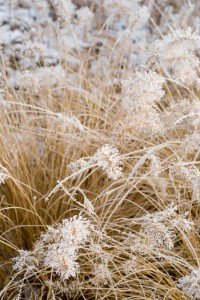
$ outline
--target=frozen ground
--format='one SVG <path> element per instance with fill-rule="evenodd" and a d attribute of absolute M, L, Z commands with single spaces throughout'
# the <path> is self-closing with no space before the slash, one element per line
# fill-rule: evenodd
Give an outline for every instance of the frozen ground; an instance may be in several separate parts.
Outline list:
<path fill-rule="evenodd" d="M 2 49 L 2 61 L 9 79 L 11 86 L 17 89 L 20 87 L 28 89 L 34 80 L 35 91 L 37 88 L 37 81 L 43 86 L 48 85 L 52 87 L 67 85 L 82 87 L 82 83 L 78 75 L 84 65 L 94 82 L 98 79 L 107 80 L 107 86 L 117 85 L 124 76 L 124 72 L 143 65 L 153 42 L 162 38 L 173 29 L 186 28 L 190 25 L 198 31 L 200 23 L 198 13 L 199 4 L 189 2 L 185 4 L 180 1 L 175 2 L 165 1 L 165 5 L 160 1 L 118 1 L 114 0 L 98 1 L 92 1 L 74 0 L 73 4 L 69 1 L 60 1 L 16 0 L 8 1 L 0 0 L 0 18 L 1 28 L 0 41 Z"/>
<path fill-rule="evenodd" d="M 25 80 L 30 81 L 30 76 L 33 75 L 39 78 L 40 82 L 44 76 L 54 85 L 58 83 L 57 74 L 59 74 L 60 85 L 63 85 L 63 76 L 66 84 L 70 82 L 79 82 L 77 75 L 83 62 L 88 68 L 91 75 L 96 76 L 103 77 L 107 75 L 105 71 L 108 67 L 113 66 L 113 75 L 112 79 L 115 84 L 115 78 L 119 79 L 119 73 L 123 74 L 123 69 L 126 64 L 131 68 L 142 63 L 145 57 L 145 50 L 149 37 L 149 14 L 147 6 L 138 4 L 136 1 L 132 4 L 128 1 L 118 3 L 114 1 L 77 1 L 71 6 L 69 1 L 60 2 L 63 6 L 63 10 L 52 5 L 44 1 L 18 0 L 20 1 L 1 1 L 0 6 L 1 37 L 0 38 L 3 56 L 3 63 L 6 67 L 6 71 L 9 79 L 12 86 L 18 88 L 21 82 Z M 26 72 L 25 77 L 23 71 L 29 71 L 29 79 Z M 108 85 L 113 83 L 108 78 Z M 137 12 L 134 17 L 133 12 Z M 55 80 L 50 80 L 52 76 Z"/>

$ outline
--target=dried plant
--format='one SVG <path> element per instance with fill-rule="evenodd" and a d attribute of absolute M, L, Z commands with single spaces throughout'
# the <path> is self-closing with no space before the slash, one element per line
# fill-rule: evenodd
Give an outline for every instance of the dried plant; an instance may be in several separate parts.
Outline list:
<path fill-rule="evenodd" d="M 77 0 L 14 0 L 0 1 L 1 51 L 0 94 L 1 115 L 0 138 L 1 159 L 0 164 L 0 299 L 31 300 L 39 299 L 50 300 L 94 299 L 115 300 L 179 300 L 200 299 L 199 253 L 200 169 L 200 82 L 199 69 L 200 47 L 200 1 L 172 0 L 109 0 L 105 1 Z"/>
<path fill-rule="evenodd" d="M 185 276 L 179 279 L 178 287 L 184 291 L 184 293 L 190 297 L 192 297 L 195 299 L 200 299 L 200 287 L 199 280 L 200 282 L 199 273 L 199 269 L 194 269 L 191 273 L 191 274 Z"/>

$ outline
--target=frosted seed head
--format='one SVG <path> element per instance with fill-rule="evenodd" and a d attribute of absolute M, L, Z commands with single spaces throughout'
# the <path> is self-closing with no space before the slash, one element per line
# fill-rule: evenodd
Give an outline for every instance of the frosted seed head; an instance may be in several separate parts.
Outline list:
<path fill-rule="evenodd" d="M 165 93 L 162 87 L 163 83 L 165 82 L 164 78 L 155 72 L 150 71 L 148 72 L 137 72 L 131 75 L 130 76 L 127 80 L 122 81 L 122 91 L 123 99 L 122 103 L 124 107 L 128 110 L 137 110 L 142 106 L 149 104 L 150 105 L 154 105 L 155 101 L 159 101 L 164 95 Z"/>
<path fill-rule="evenodd" d="M 107 144 L 103 146 L 93 155 L 94 162 L 95 161 L 100 168 L 106 172 L 107 176 L 111 179 L 116 180 L 121 177 L 123 176 L 122 172 L 122 163 L 119 155 L 119 151 L 115 148 L 108 144 Z"/>
<path fill-rule="evenodd" d="M 23 250 L 19 250 L 19 256 L 13 258 L 12 261 L 13 261 L 16 263 L 13 265 L 13 269 L 16 271 L 23 271 L 21 270 L 26 269 L 30 271 L 37 265 L 37 260 L 36 258 L 31 251 Z"/>
<path fill-rule="evenodd" d="M 195 299 L 200 299 L 200 269 L 195 269 L 188 275 L 184 276 L 181 278 L 179 280 L 178 285 L 177 283 L 178 288 L 182 290 L 186 295 Z"/>

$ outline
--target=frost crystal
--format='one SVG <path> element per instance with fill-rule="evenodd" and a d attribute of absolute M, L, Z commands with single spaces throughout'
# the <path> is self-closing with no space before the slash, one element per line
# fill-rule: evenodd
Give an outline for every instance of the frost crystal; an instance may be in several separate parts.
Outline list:
<path fill-rule="evenodd" d="M 58 22 L 61 26 L 65 25 L 69 25 L 71 22 L 74 10 L 75 7 L 71 1 L 72 0 L 48 0 L 48 1 L 53 8 Z"/>
<path fill-rule="evenodd" d="M 23 89 L 28 91 L 31 92 L 31 91 L 37 93 L 39 92 L 40 84 L 39 80 L 36 75 L 28 70 L 25 71 L 17 74 L 17 78 L 16 82 L 20 89 Z"/>
<path fill-rule="evenodd" d="M 82 217 L 80 216 L 73 216 L 70 220 L 66 219 L 62 221 L 62 224 L 55 228 L 53 227 L 49 227 L 46 233 L 42 234 L 42 240 L 44 243 L 48 243 L 47 249 L 44 262 L 45 266 L 50 268 L 64 280 L 68 279 L 70 276 L 75 277 L 79 270 L 79 266 L 76 261 L 77 257 L 77 252 L 81 245 L 85 243 L 90 233 L 90 222 Z"/>
<path fill-rule="evenodd" d="M 47 232 L 41 235 L 42 240 L 46 243 L 53 242 L 57 244 L 61 242 L 74 247 L 78 247 L 83 244 L 89 235 L 90 233 L 90 222 L 86 219 L 85 219 L 81 216 L 75 216 L 70 219 L 64 219 L 61 224 L 54 228 L 54 227 L 49 226 Z"/>
<path fill-rule="evenodd" d="M 168 227 L 163 224 L 163 223 L 155 221 L 152 221 L 152 222 L 143 227 L 143 232 L 153 241 L 154 241 L 158 248 L 159 247 L 165 247 L 168 249 L 172 249 L 174 245 L 173 240 L 175 236 L 172 230 Z"/>
<path fill-rule="evenodd" d="M 131 252 L 131 253 L 138 254 L 144 256 L 153 254 L 153 252 L 155 249 L 156 245 L 153 240 L 149 239 L 148 236 L 145 235 L 140 232 L 141 234 L 142 235 L 138 235 L 130 233 L 128 235 L 124 242 L 124 244 L 128 246 Z"/>
<path fill-rule="evenodd" d="M 77 11 L 79 21 L 82 26 L 86 24 L 90 23 L 94 16 L 93 12 L 88 8 L 90 7 L 85 6 L 87 7 L 81 7 L 78 11 L 78 13 Z"/>
<path fill-rule="evenodd" d="M 137 258 L 136 256 L 132 256 L 131 258 L 124 263 L 123 268 L 125 272 L 126 276 L 127 275 L 134 271 L 134 268 L 135 270 L 138 264 L 137 262 Z"/>
<path fill-rule="evenodd" d="M 147 106 L 143 106 L 141 110 L 139 110 L 131 115 L 127 115 L 127 117 L 123 119 L 124 120 L 115 124 L 116 131 L 114 132 L 116 133 L 118 138 L 132 138 L 137 137 L 147 139 L 152 138 L 159 134 L 163 134 L 165 131 L 165 129 L 162 122 L 159 114 L 157 110 L 149 105 L 145 105 Z"/>
<path fill-rule="evenodd" d="M 154 243 L 154 248 L 158 248 L 163 247 L 168 249 L 172 249 L 174 245 L 174 240 L 176 236 L 176 230 L 180 231 L 189 232 L 193 226 L 193 222 L 189 221 L 187 218 L 188 213 L 186 212 L 182 214 L 177 214 L 177 207 L 173 204 L 162 211 L 156 212 L 137 219 L 133 219 L 133 221 L 141 223 L 142 228 L 141 233 Z"/>
<path fill-rule="evenodd" d="M 193 199 L 194 200 L 199 202 L 200 196 L 200 172 L 195 166 L 190 166 L 186 167 L 186 166 L 179 164 L 175 164 L 171 169 L 171 171 L 175 178 L 177 179 L 180 186 L 181 187 L 189 188 L 192 189 Z"/>
<path fill-rule="evenodd" d="M 80 247 L 80 245 L 84 244 L 88 237 L 90 233 L 90 228 L 91 226 L 89 221 L 81 216 L 75 216 L 71 218 L 70 221 L 66 219 L 64 220 L 60 229 L 60 233 L 63 239 L 65 240 L 69 240 L 69 244 L 75 247 Z"/>
<path fill-rule="evenodd" d="M 164 82 L 164 78 L 155 72 L 136 72 L 136 73 L 132 75 L 126 80 L 122 81 L 123 97 L 124 98 L 123 102 L 123 106 L 128 110 L 138 110 L 141 106 L 149 104 L 149 105 L 153 105 L 155 101 L 159 100 L 163 97 L 165 93 L 162 87 L 162 86 Z"/>
<path fill-rule="evenodd" d="M 87 161 L 86 161 L 82 158 L 78 160 L 70 163 L 68 166 L 71 171 L 71 172 L 75 173 L 82 169 L 84 169 L 88 166 L 86 165 L 89 165 Z"/>
<path fill-rule="evenodd" d="M 97 163 L 98 166 L 106 172 L 107 176 L 111 179 L 116 180 L 121 177 L 123 175 L 121 171 L 122 169 L 122 163 L 120 159 L 119 152 L 116 148 L 114 148 L 110 145 L 106 144 L 101 148 L 94 154 L 93 158 Z"/>
<path fill-rule="evenodd" d="M 70 126 L 68 125 L 72 125 L 75 128 L 80 129 L 78 130 L 83 131 L 83 127 L 79 119 L 75 116 L 69 116 L 65 114 L 61 113 L 56 113 L 56 115 L 58 119 L 58 120 L 62 122 L 62 126 L 61 126 L 63 131 L 64 131 Z"/>
<path fill-rule="evenodd" d="M 47 49 L 45 45 L 39 42 L 34 42 L 28 41 L 22 45 L 20 49 L 20 53 L 21 57 L 23 57 L 37 60 L 38 59 L 41 57 L 45 56 L 47 53 Z"/>
<path fill-rule="evenodd" d="M 44 263 L 45 266 L 50 268 L 58 275 L 64 280 L 68 279 L 70 276 L 75 277 L 78 272 L 79 268 L 79 266 L 77 262 L 76 261 L 76 251 L 73 247 L 69 247 L 65 242 L 66 241 L 61 241 L 58 245 L 54 244 L 48 246 L 48 250 L 47 250 L 45 258 Z"/>
<path fill-rule="evenodd" d="M 153 177 L 158 177 L 158 176 L 162 169 L 161 161 L 160 160 L 155 154 L 151 153 L 152 154 L 149 154 L 148 158 L 149 158 L 151 162 L 150 165 L 150 169 L 152 173 L 155 176 Z"/>
<path fill-rule="evenodd" d="M 190 275 L 187 275 L 179 279 L 178 288 L 180 288 L 187 296 L 192 297 L 195 299 L 200 299 L 200 267 L 199 269 L 193 270 Z"/>
<path fill-rule="evenodd" d="M 15 263 L 15 265 L 13 265 L 13 269 L 17 271 L 21 271 L 23 268 L 27 268 L 25 269 L 30 270 L 34 268 L 36 264 L 36 258 L 33 256 L 31 251 L 23 250 L 19 250 L 19 253 L 20 255 L 12 259 Z"/>
<path fill-rule="evenodd" d="M 163 97 L 165 93 L 162 87 L 164 82 L 164 78 L 155 72 L 150 71 L 148 72 L 137 72 L 129 77 L 127 80 L 122 81 L 122 105 L 127 111 L 127 116 L 124 121 L 124 127 L 126 128 L 128 122 L 128 127 L 133 131 L 136 136 L 143 136 L 145 139 L 149 136 L 154 136 L 164 132 L 164 128 L 160 118 L 160 114 L 158 110 L 156 105 L 156 101 L 158 101 Z"/>
<path fill-rule="evenodd" d="M 49 225 L 47 232 L 43 233 L 40 239 L 35 244 L 32 251 L 19 250 L 20 256 L 13 258 L 13 261 L 15 261 L 14 270 L 21 271 L 23 268 L 31 271 L 34 267 L 49 268 L 63 280 L 66 280 L 71 277 L 75 277 L 79 270 L 79 265 L 77 261 L 78 255 L 78 251 L 83 244 L 87 241 L 90 234 L 92 227 L 88 220 L 79 215 L 80 216 L 75 216 L 69 219 L 64 219 L 61 224 L 53 227 Z"/>
<path fill-rule="evenodd" d="M 150 63 L 150 67 L 154 69 L 161 68 L 161 69 L 167 77 L 170 77 L 177 81 L 177 80 L 183 84 L 188 85 L 196 85 L 196 80 L 198 76 L 199 60 L 197 53 L 198 53 L 200 46 L 200 38 L 198 33 L 194 32 L 189 28 L 185 30 L 178 29 L 167 35 L 161 40 L 155 42 L 152 52 L 149 58 Z"/>
<path fill-rule="evenodd" d="M 0 170 L 0 184 L 4 184 L 6 179 L 8 178 L 7 174 L 4 173 L 3 170 Z"/>
<path fill-rule="evenodd" d="M 107 265 L 108 264 L 101 263 L 99 264 L 95 264 L 94 271 L 94 276 L 93 280 L 92 280 L 95 286 L 98 286 L 107 284 L 111 282 L 112 280 L 111 272 L 110 271 Z"/>

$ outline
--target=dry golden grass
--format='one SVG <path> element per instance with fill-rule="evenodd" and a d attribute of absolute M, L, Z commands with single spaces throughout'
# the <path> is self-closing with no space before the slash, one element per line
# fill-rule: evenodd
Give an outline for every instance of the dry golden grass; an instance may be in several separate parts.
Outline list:
<path fill-rule="evenodd" d="M 90 282 L 92 259 L 91 255 L 87 251 L 81 255 L 81 272 L 79 278 L 81 288 L 72 296 L 65 295 L 62 299 L 157 299 L 188 299 L 176 286 L 177 280 L 186 273 L 187 265 L 198 266 L 199 255 L 198 218 L 199 207 L 198 202 L 192 202 L 190 192 L 183 188 L 179 189 L 179 179 L 170 178 L 168 169 L 169 165 L 180 160 L 178 149 L 181 142 L 175 135 L 162 137 L 147 141 L 133 137 L 128 139 L 124 138 L 115 140 L 116 134 L 113 138 L 112 126 L 121 113 L 119 103 L 113 101 L 111 90 L 110 97 L 99 90 L 100 96 L 95 98 L 91 90 L 85 90 L 86 97 L 67 90 L 63 92 L 62 100 L 57 98 L 49 91 L 43 94 L 36 99 L 29 94 L 17 93 L 8 90 L 9 104 L 2 107 L 1 116 L 1 140 L 0 149 L 2 166 L 8 176 L 7 180 L 1 187 L 1 273 L 2 299 L 13 299 L 19 289 L 20 276 L 18 280 L 12 270 L 11 258 L 17 255 L 17 249 L 32 249 L 33 244 L 49 224 L 53 224 L 82 211 L 88 218 L 88 214 L 77 202 L 83 203 L 83 194 L 94 204 L 96 216 L 94 220 L 98 227 L 106 230 L 110 238 L 110 247 L 107 251 L 113 255 L 113 260 L 109 267 L 112 275 L 112 282 L 102 287 L 95 287 Z M 138 255 L 137 265 L 128 275 L 124 274 L 123 266 L 130 255 L 123 243 L 123 231 L 137 232 L 138 228 L 130 222 L 130 218 L 141 216 L 146 213 L 164 209 L 172 201 L 177 204 L 180 211 L 187 209 L 190 213 L 190 217 L 195 221 L 195 230 L 187 236 L 178 234 L 173 250 L 164 250 L 164 258 L 160 259 L 143 257 Z M 123 155 L 124 169 L 124 177 L 114 182 L 108 179 L 102 171 L 89 169 L 76 179 L 67 180 L 66 187 L 73 195 L 77 188 L 76 203 L 60 190 L 46 202 L 45 195 L 55 187 L 57 180 L 67 177 L 70 173 L 68 166 L 70 162 L 83 157 L 87 157 L 92 154 L 107 141 L 113 141 Z M 53 299 L 51 289 L 44 285 L 49 276 L 39 269 L 37 275 L 26 282 L 22 299 Z M 163 164 L 163 170 L 157 180 L 148 168 L 149 162 L 144 158 L 148 150 L 158 155 Z M 63 131 L 63 121 L 58 118 L 56 113 L 64 113 L 69 110 L 80 119 L 84 129 L 83 132 L 68 123 Z M 198 161 L 192 156 L 191 161 L 197 165 Z"/>
<path fill-rule="evenodd" d="M 200 190 L 199 181 L 199 142 L 191 133 L 199 134 L 198 109 L 199 93 L 196 86 L 187 86 L 185 82 L 179 82 L 168 78 L 163 85 L 165 95 L 153 107 L 153 113 L 157 113 L 166 131 L 150 134 L 154 126 L 145 110 L 142 119 L 139 110 L 132 111 L 130 117 L 136 123 L 130 123 L 127 110 L 123 106 L 123 80 L 130 71 L 135 75 L 135 66 L 130 67 L 123 55 L 123 45 L 118 46 L 118 41 L 109 38 L 104 50 L 108 58 L 107 65 L 102 69 L 101 63 L 98 59 L 98 52 L 94 45 L 83 51 L 74 51 L 74 56 L 82 63 L 75 69 L 61 60 L 60 64 L 68 75 L 72 85 L 59 82 L 53 87 L 48 83 L 36 93 L 31 90 L 12 88 L 9 83 L 4 58 L 1 59 L 2 76 L 1 80 L 4 98 L 1 102 L 0 120 L 0 170 L 7 176 L 5 183 L 0 184 L 0 299 L 5 300 L 35 299 L 36 300 L 73 299 L 82 300 L 112 299 L 123 300 L 173 300 L 200 299 L 200 282 L 195 286 L 199 291 L 193 298 L 178 285 L 180 278 L 191 274 L 192 270 L 200 268 L 199 235 Z M 85 244 L 78 253 L 80 272 L 64 281 L 51 268 L 36 267 L 31 274 L 26 267 L 19 270 L 13 270 L 13 258 L 18 256 L 21 249 L 31 251 L 43 232 L 47 231 L 49 225 L 54 225 L 79 214 L 88 219 L 94 226 L 92 242 Z M 156 242 L 152 241 L 147 227 L 146 242 L 141 242 L 141 233 L 146 223 L 137 219 L 169 208 L 172 203 L 177 207 L 177 218 L 182 216 L 194 223 L 192 229 L 187 231 L 176 227 L 171 219 L 164 229 L 173 234 L 173 247 L 168 247 L 159 241 L 167 237 L 159 236 L 159 227 L 153 232 Z M 123 176 L 113 180 L 109 179 L 105 171 L 97 165 L 88 165 L 83 172 L 79 171 L 77 176 L 73 176 L 69 164 L 81 158 L 89 160 L 106 143 L 119 150 L 120 159 L 123 164 Z M 97 72 L 91 75 L 90 69 L 91 59 L 97 62 Z M 63 187 L 55 191 L 58 182 L 63 180 Z M 156 68 L 155 72 L 166 77 L 162 69 Z M 102 27 L 97 34 L 105 34 Z M 157 246 L 152 249 L 151 242 L 155 242 Z M 18 60 L 14 61 L 14 65 L 18 68 Z M 92 213 L 88 205 L 95 207 Z M 102 278 L 98 278 L 97 272 L 101 273 Z M 191 139 L 186 141 L 188 134 Z M 115 82 L 109 83 L 114 78 Z"/>

